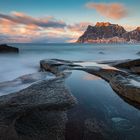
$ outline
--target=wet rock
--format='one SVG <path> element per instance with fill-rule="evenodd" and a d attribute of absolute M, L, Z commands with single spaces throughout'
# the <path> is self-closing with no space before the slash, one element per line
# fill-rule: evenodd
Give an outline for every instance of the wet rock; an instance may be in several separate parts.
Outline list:
<path fill-rule="evenodd" d="M 15 79 L 10 81 L 2 82 L 0 84 L 0 96 L 3 95 L 19 91 L 20 90 L 24 89 L 28 87 L 36 82 L 43 80 L 47 80 L 56 78 L 56 76 L 51 73 L 47 72 L 39 72 L 35 73 L 24 75 Z"/>
<path fill-rule="evenodd" d="M 38 140 L 44 140 L 48 139 L 55 140 L 64 140 L 65 136 L 64 134 L 65 130 L 65 123 L 67 119 L 66 112 L 66 110 L 72 107 L 76 104 L 76 100 L 72 95 L 69 90 L 65 87 L 64 82 L 64 78 L 63 76 L 48 80 L 44 80 L 36 83 L 27 88 L 15 93 L 7 94 L 9 95 L 0 96 L 0 139 L 3 140 L 33 140 L 31 139 Z"/>
<path fill-rule="evenodd" d="M 112 120 L 113 126 L 117 131 L 132 131 L 130 130 L 134 129 L 134 127 L 132 123 L 127 119 L 119 117 L 114 117 L 110 120 Z"/>
<path fill-rule="evenodd" d="M 138 55 L 140 55 L 140 52 L 135 53 Z"/>
<path fill-rule="evenodd" d="M 5 95 L 0 97 L 0 109 L 5 108 L 11 108 L 16 111 L 22 111 L 31 110 L 35 108 L 48 109 L 58 109 L 62 110 L 69 107 L 73 106 L 75 103 L 75 99 L 71 94 L 69 90 L 65 87 L 63 78 L 57 78 L 55 79 L 54 79 L 46 81 L 45 80 L 32 85 L 29 87 L 18 92 Z"/>
<path fill-rule="evenodd" d="M 119 94 L 124 97 L 130 100 L 135 102 L 140 103 L 140 86 L 134 85 L 136 84 L 131 83 L 131 80 L 135 79 L 137 80 L 133 80 L 140 84 L 140 81 L 138 77 L 133 78 L 128 76 L 129 77 L 124 77 L 120 75 L 119 75 L 115 77 L 110 81 L 110 83 L 111 87 Z"/>
<path fill-rule="evenodd" d="M 107 140 L 109 139 L 111 134 L 111 130 L 109 130 L 105 123 L 103 121 L 95 119 L 96 118 L 90 118 L 85 120 L 85 125 L 84 138 L 87 139 L 96 139 L 103 140 Z M 110 131 L 110 136 L 109 134 Z"/>
<path fill-rule="evenodd" d="M 109 82 L 111 86 L 117 93 L 123 97 L 135 102 L 140 103 L 140 78 L 138 75 L 134 75 L 139 72 L 140 60 L 140 59 L 134 60 L 128 60 L 122 61 L 110 62 L 105 65 L 105 62 L 101 63 L 77 61 L 68 61 L 60 60 L 54 59 L 56 60 L 49 60 L 41 61 L 41 68 L 42 68 L 47 71 L 47 70 L 52 71 L 52 72 L 57 74 L 59 73 L 63 73 L 64 70 L 82 70 L 91 74 L 96 75 L 104 79 Z M 132 70 L 133 72 L 134 74 L 132 74 Z M 108 65 L 110 64 L 111 66 Z"/>
<path fill-rule="evenodd" d="M 2 116 L 0 118 L 0 140 L 44 140 L 48 139 L 53 140 L 65 140 L 65 124 L 67 120 L 67 116 L 65 111 L 46 111 L 34 110 L 31 112 L 25 113 L 21 115 L 22 114 L 17 114 L 17 117 L 13 116 L 6 116 L 9 117 L 4 119 L 6 120 L 1 120 L 1 118 L 5 116 Z"/>
<path fill-rule="evenodd" d="M 9 46 L 6 44 L 1 44 L 0 47 L 0 53 L 18 53 L 19 51 L 19 49 L 15 47 Z"/>
<path fill-rule="evenodd" d="M 104 126 L 104 124 L 103 123 L 98 121 L 95 119 L 88 119 L 86 120 L 85 121 L 85 125 L 88 130 L 95 133 L 101 133 L 102 136 L 103 134 L 102 135 L 103 131 L 104 130 L 102 130 Z"/>
<path fill-rule="evenodd" d="M 101 51 L 101 52 L 98 53 L 100 54 L 105 54 L 105 53 Z"/>
<path fill-rule="evenodd" d="M 125 68 L 123 69 L 128 69 L 132 72 L 135 73 L 140 74 L 140 59 L 135 59 L 137 60 L 129 60 L 124 62 L 120 62 L 120 63 L 114 65 L 114 67 Z"/>

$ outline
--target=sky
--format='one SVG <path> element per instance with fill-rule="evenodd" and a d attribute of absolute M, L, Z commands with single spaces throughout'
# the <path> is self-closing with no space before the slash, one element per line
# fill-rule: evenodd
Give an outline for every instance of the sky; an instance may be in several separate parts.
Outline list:
<path fill-rule="evenodd" d="M 88 25 L 94 25 L 98 22 L 110 22 L 110 23 L 122 25 L 125 29 L 129 31 L 134 29 L 140 25 L 140 0 L 0 0 L 0 43 L 54 43 L 71 42 L 75 42 L 80 35 L 85 31 Z"/>

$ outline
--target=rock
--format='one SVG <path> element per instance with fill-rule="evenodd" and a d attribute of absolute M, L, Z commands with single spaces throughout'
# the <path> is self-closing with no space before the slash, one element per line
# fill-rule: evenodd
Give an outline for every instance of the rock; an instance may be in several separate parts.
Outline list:
<path fill-rule="evenodd" d="M 0 96 L 0 140 L 26 140 L 33 140 L 31 139 L 38 140 L 44 140 L 48 139 L 55 140 L 64 140 L 65 138 L 65 124 L 67 120 L 66 110 L 72 107 L 76 104 L 76 100 L 72 95 L 69 90 L 65 87 L 64 82 L 64 78 L 63 76 L 59 76 L 59 77 L 47 80 L 43 80 L 34 84 L 27 88 L 15 93 L 7 94 L 9 95 Z M 40 75 L 33 75 L 35 76 L 32 80 L 40 78 Z M 28 76 L 32 79 L 32 75 Z"/>
<path fill-rule="evenodd" d="M 140 52 L 135 53 L 138 55 L 140 55 Z"/>
<path fill-rule="evenodd" d="M 28 87 L 36 82 L 43 80 L 47 80 L 56 78 L 56 76 L 51 73 L 47 72 L 38 72 L 36 73 L 35 73 L 24 75 L 13 80 L 4 82 L 0 82 L 0 96 L 3 95 L 19 91 L 20 90 L 24 89 Z"/>
<path fill-rule="evenodd" d="M 9 94 L 8 95 L 0 96 L 0 109 L 11 109 L 20 112 L 22 112 L 34 109 L 40 109 L 45 110 L 49 109 L 50 110 L 54 109 L 63 110 L 72 106 L 76 103 L 76 102 L 75 98 L 71 95 L 70 91 L 64 86 L 64 80 L 61 76 L 61 78 L 57 77 L 59 78 L 49 80 L 47 81 L 45 80 L 32 85 L 29 87 L 18 92 Z"/>
<path fill-rule="evenodd" d="M 44 140 L 48 139 L 53 140 L 65 140 L 65 124 L 67 120 L 67 115 L 65 111 L 47 111 L 33 110 L 32 112 L 21 114 L 17 114 L 13 116 L 7 116 L 4 120 L 1 118 L 7 115 L 0 112 L 0 140 Z"/>
<path fill-rule="evenodd" d="M 102 63 L 77 61 L 64 61 L 56 59 L 54 60 L 49 60 L 41 61 L 41 66 L 44 70 L 48 70 L 53 72 L 57 75 L 58 73 L 62 73 L 66 70 L 82 70 L 89 73 L 100 77 L 104 79 L 109 82 L 110 86 L 120 95 L 124 98 L 125 98 L 133 102 L 140 104 L 140 77 L 137 75 L 130 73 L 127 71 L 125 71 L 125 69 L 133 69 L 134 73 L 136 73 L 136 69 L 133 68 L 138 66 L 140 62 L 139 59 L 135 60 L 130 60 L 111 62 L 109 64 L 112 66 L 107 65 L 106 66 L 104 61 L 102 65 Z M 118 68 L 118 67 L 122 67 L 123 69 L 123 70 L 119 69 Z M 108 62 L 106 63 L 108 64 Z M 117 68 L 115 68 L 116 66 Z M 112 67 L 113 66 L 115 67 Z M 65 69 L 62 69 L 63 68 Z"/>
<path fill-rule="evenodd" d="M 90 24 L 87 28 L 87 29 L 82 36 L 81 35 L 77 41 L 77 43 L 126 43 L 124 42 L 136 43 L 140 41 L 140 28 L 139 26 L 136 30 L 129 32 L 128 32 L 121 26 L 117 24 L 112 24 L 108 22 L 97 22 L 95 26 L 90 26 Z"/>
<path fill-rule="evenodd" d="M 114 117 L 110 120 L 112 120 L 113 126 L 116 130 L 121 132 L 122 131 L 132 131 L 130 130 L 134 129 L 134 127 L 132 123 L 128 120 L 124 118 L 118 117 Z"/>
<path fill-rule="evenodd" d="M 84 138 L 87 139 L 101 139 L 99 140 L 105 139 L 109 139 L 111 134 L 111 130 L 109 128 L 103 121 L 99 120 L 98 120 L 95 118 L 88 118 L 90 119 L 86 119 L 84 125 L 85 123 L 84 134 Z"/>
<path fill-rule="evenodd" d="M 0 53 L 18 53 L 19 51 L 19 49 L 14 47 L 9 46 L 6 44 L 1 44 L 0 47 Z"/>
<path fill-rule="evenodd" d="M 140 74 L 140 59 L 135 59 L 137 60 L 128 60 L 123 62 L 119 62 L 119 63 L 112 65 L 115 67 L 117 67 L 127 69 L 131 71 L 133 73 L 135 73 Z"/>
<path fill-rule="evenodd" d="M 138 27 L 134 30 L 129 32 L 124 33 L 123 36 L 124 39 L 129 42 L 135 42 L 133 43 L 138 42 L 140 41 L 140 27 Z"/>
<path fill-rule="evenodd" d="M 126 31 L 123 27 L 116 24 L 106 23 L 101 22 L 100 24 L 99 22 L 94 26 L 90 26 L 90 24 L 87 28 L 87 29 L 81 37 L 80 36 L 77 42 L 80 43 L 104 43 L 119 42 L 124 42 L 126 41 L 122 38 L 122 34 L 126 33 Z"/>
<path fill-rule="evenodd" d="M 100 51 L 99 54 L 106 54 L 104 52 Z"/>

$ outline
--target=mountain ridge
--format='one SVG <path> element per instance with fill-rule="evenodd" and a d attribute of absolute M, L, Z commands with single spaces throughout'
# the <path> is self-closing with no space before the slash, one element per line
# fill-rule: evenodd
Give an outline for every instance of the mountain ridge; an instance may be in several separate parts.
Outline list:
<path fill-rule="evenodd" d="M 127 43 L 127 42 L 131 43 L 135 43 L 140 42 L 140 27 L 137 27 L 135 30 L 131 31 L 126 31 L 123 26 L 121 26 L 117 24 L 112 24 L 109 22 L 97 22 L 95 26 L 88 25 L 88 26 L 85 32 L 78 38 L 77 43 Z"/>

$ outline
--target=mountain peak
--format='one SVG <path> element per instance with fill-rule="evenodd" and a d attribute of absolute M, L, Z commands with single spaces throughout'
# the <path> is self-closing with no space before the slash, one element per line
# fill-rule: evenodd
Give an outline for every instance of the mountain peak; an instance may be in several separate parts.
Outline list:
<path fill-rule="evenodd" d="M 95 26 L 98 27 L 104 26 L 108 26 L 113 25 L 109 22 L 97 22 Z"/>

